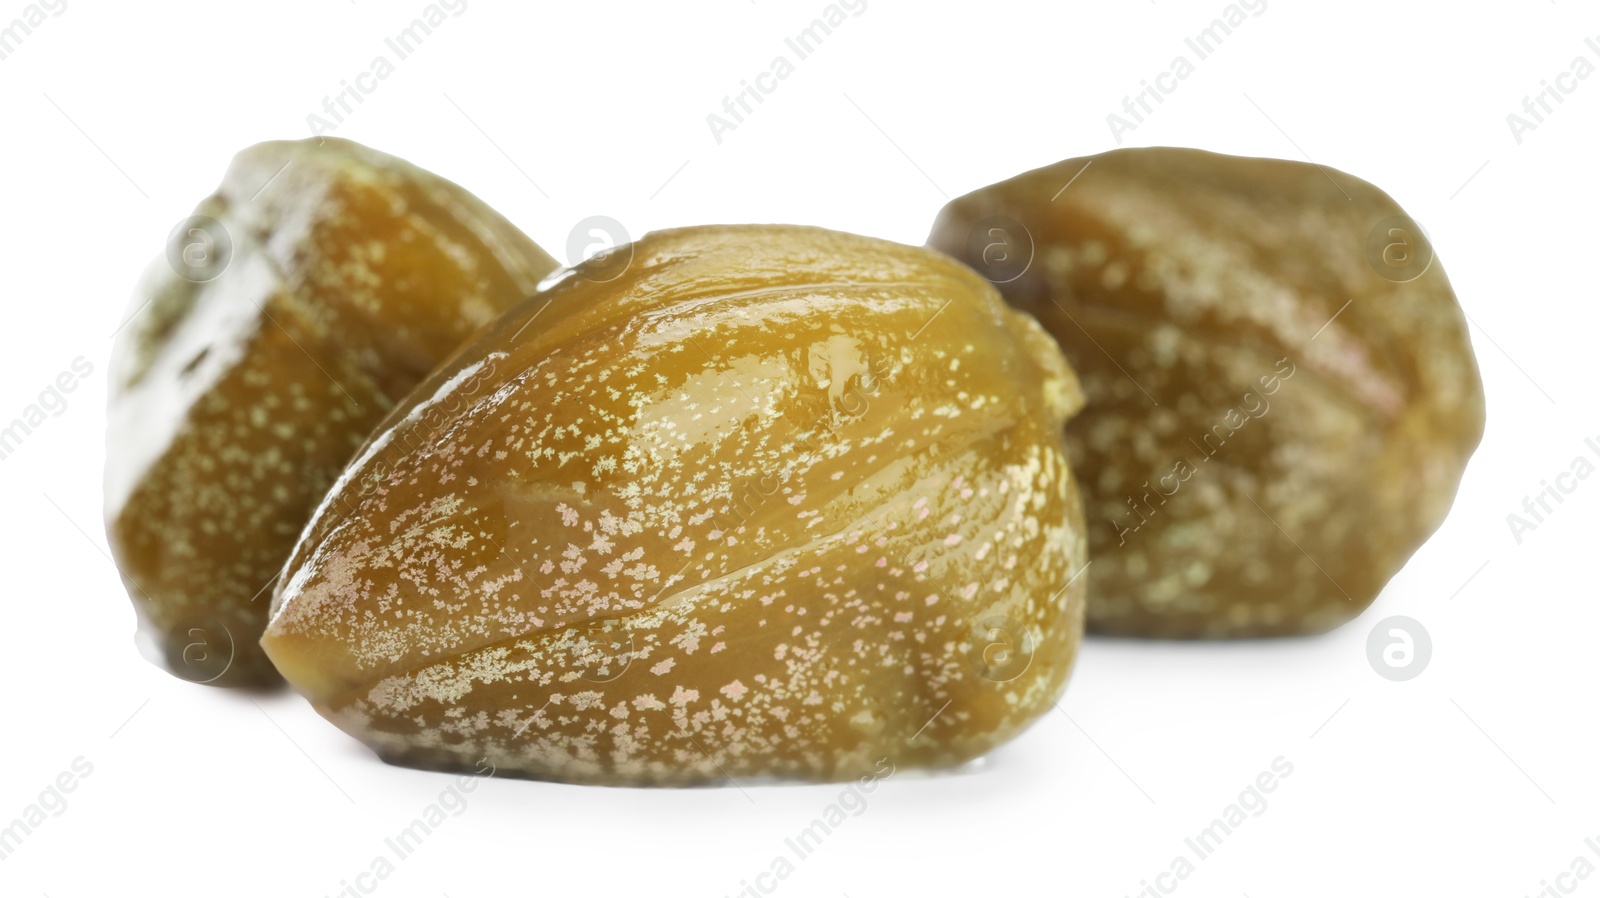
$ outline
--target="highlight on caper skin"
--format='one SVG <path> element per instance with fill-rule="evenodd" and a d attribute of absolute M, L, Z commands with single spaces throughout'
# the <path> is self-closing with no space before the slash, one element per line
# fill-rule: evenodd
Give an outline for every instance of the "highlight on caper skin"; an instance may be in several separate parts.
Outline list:
<path fill-rule="evenodd" d="M 258 646 L 276 577 L 304 524 L 357 447 L 400 398 L 478 328 L 531 293 L 556 263 L 501 217 L 460 187 L 405 162 L 351 142 L 326 139 L 258 144 L 237 155 L 218 190 L 174 229 L 167 250 L 145 273 L 114 345 L 105 479 L 108 538 L 139 620 L 141 642 L 177 676 L 215 685 L 265 685 L 282 682 Z"/>
<path fill-rule="evenodd" d="M 1484 425 L 1484 396 L 1463 315 L 1425 233 L 1389 196 L 1365 181 L 1324 166 L 1169 148 L 1124 149 L 1047 166 L 960 197 L 940 212 L 928 244 L 962 259 L 995 283 L 1010 304 L 1035 316 L 1056 339 L 1081 379 L 1088 405 L 1066 425 L 1069 453 L 1083 489 L 1094 566 L 1088 630 L 1126 636 L 1202 638 L 1293 635 L 1328 630 L 1358 615 L 1444 519 Z"/>
<path fill-rule="evenodd" d="M 968 268 L 927 250 L 813 228 L 733 225 L 655 232 L 632 245 L 626 269 L 588 278 L 582 265 L 497 321 L 396 407 L 333 487 L 289 559 L 262 644 L 280 671 L 325 716 L 390 762 L 450 771 L 490 763 L 500 774 L 609 785 L 685 785 L 765 776 L 839 781 L 893 768 L 955 765 L 1004 743 L 1048 709 L 1064 687 L 1081 633 L 1087 556 L 1079 501 L 1061 429 L 1082 402 L 1076 380 L 1051 339 Z"/>

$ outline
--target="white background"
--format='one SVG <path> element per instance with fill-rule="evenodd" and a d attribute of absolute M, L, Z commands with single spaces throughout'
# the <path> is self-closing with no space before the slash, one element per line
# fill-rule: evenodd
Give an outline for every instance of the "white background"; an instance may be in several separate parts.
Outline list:
<path fill-rule="evenodd" d="M 1582 81 L 1545 123 L 1515 140 L 1505 118 L 1582 54 L 1600 66 L 1600 13 L 1578 2 L 1268 2 L 1126 140 L 1318 161 L 1382 185 L 1428 229 L 1468 314 L 1487 392 L 1490 422 L 1450 518 L 1362 618 L 1323 638 L 1246 644 L 1180 645 L 1088 640 L 1061 709 L 974 769 L 940 777 L 893 776 L 774 892 L 783 895 L 1135 894 L 1278 756 L 1293 773 L 1174 895 L 1535 895 L 1600 838 L 1600 778 L 1595 761 L 1598 477 L 1587 480 L 1519 544 L 1505 518 L 1600 439 L 1595 367 L 1600 75 Z M 94 766 L 67 803 L 0 863 L 0 891 L 8 895 L 205 894 L 334 896 L 451 782 L 447 776 L 387 767 L 289 693 L 249 696 L 185 684 L 144 662 L 133 647 L 134 616 L 104 551 L 101 486 L 107 354 L 135 278 L 178 221 L 216 185 L 232 153 L 258 140 L 307 136 L 307 119 L 423 8 L 424 2 L 113 3 L 70 0 L 0 63 L 0 265 L 8 302 L 0 313 L 0 420 L 10 421 L 80 355 L 95 372 L 0 468 L 5 583 L 0 658 L 5 693 L 0 826 L 10 821 L 79 756 Z M 560 258 L 577 220 L 609 214 L 633 232 L 705 222 L 795 221 L 920 244 L 945 199 L 1048 162 L 1114 147 L 1105 116 L 1170 63 L 1224 2 L 938 4 L 869 0 L 719 145 L 705 122 L 824 8 L 823 0 L 556 5 L 469 0 L 335 131 L 421 164 L 474 190 Z M 376 890 L 380 895 L 737 894 L 838 794 L 839 786 L 610 790 L 490 779 Z M 1408 683 L 1381 679 L 1366 660 L 1368 632 L 1394 613 L 1420 620 L 1434 641 L 1430 666 Z M 1560 883 L 1600 898 L 1600 876 Z M 0 0 L 0 28 L 26 4 Z"/>

